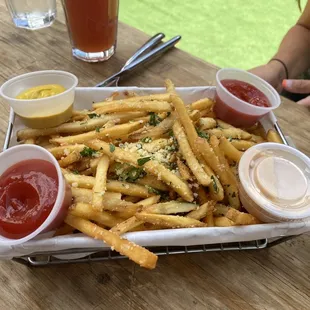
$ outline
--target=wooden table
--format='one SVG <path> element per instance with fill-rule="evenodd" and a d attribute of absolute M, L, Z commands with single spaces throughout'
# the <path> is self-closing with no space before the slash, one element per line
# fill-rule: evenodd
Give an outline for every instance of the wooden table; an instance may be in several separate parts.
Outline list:
<path fill-rule="evenodd" d="M 144 270 L 127 260 L 75 265 L 68 265 L 40 268 L 29 268 L 10 261 L 0 262 L 0 309 L 97 309 L 261 309 L 310 309 L 310 239 L 308 234 L 269 249 L 244 252 L 220 252 L 160 257 L 158 267 L 153 271 Z M 34 32 L 14 28 L 2 1 L 0 7 L 0 69 L 0 83 L 15 75 L 36 70 L 49 69 L 67 70 L 78 76 L 81 86 L 92 86 L 109 76 L 121 67 L 129 56 L 148 38 L 145 34 L 121 23 L 119 31 L 119 42 L 116 55 L 106 63 L 96 64 L 83 63 L 71 57 L 70 46 L 61 10 L 60 19 L 50 28 Z M 174 49 L 155 63 L 146 67 L 127 80 L 121 85 L 153 86 L 162 86 L 164 78 L 170 77 L 177 86 L 214 85 L 216 67 L 176 49 Z M 292 137 L 299 149 L 310 156 L 309 111 L 285 100 L 276 113 L 283 131 Z M 3 103 L 0 107 L 0 139 L 2 143 L 6 131 L 9 108 Z"/>

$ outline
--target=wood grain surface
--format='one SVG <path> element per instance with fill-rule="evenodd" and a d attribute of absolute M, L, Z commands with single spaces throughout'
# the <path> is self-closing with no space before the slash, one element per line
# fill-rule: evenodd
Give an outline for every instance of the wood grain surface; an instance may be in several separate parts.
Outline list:
<path fill-rule="evenodd" d="M 158 267 L 152 271 L 146 271 L 127 260 L 82 264 L 77 264 L 38 268 L 29 268 L 11 261 L 0 261 L 0 309 L 34 310 L 39 309 L 97 309 L 224 309 L 310 309 L 310 235 L 304 235 L 268 249 L 253 251 L 220 252 L 160 257 Z M 146 41 L 147 36 L 141 32 L 122 24 L 119 28 L 118 50 L 115 56 L 106 63 L 96 64 L 84 63 L 72 58 L 69 41 L 61 9 L 59 6 L 59 18 L 52 27 L 35 32 L 14 28 L 2 0 L 0 6 L 0 83 L 18 74 L 45 69 L 58 69 L 70 71 L 78 76 L 80 86 L 92 86 L 116 72 L 139 46 Z M 149 86 L 162 86 L 164 78 L 171 78 L 177 86 L 214 85 L 214 79 L 217 68 L 179 50 L 175 49 L 154 63 L 147 66 L 122 82 L 121 85 Z M 291 136 L 299 149 L 310 156 L 309 110 L 285 100 L 276 112 L 280 125 L 285 133 Z M 0 141 L 2 144 L 6 131 L 9 108 L 2 102 L 0 106 Z"/>

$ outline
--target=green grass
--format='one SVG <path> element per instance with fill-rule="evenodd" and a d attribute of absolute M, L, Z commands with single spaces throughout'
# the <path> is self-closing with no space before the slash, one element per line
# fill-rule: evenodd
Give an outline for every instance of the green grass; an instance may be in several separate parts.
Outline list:
<path fill-rule="evenodd" d="M 295 0 L 199 0 L 192 1 L 180 0 L 120 0 L 120 20 L 145 32 L 152 35 L 158 32 L 165 32 L 167 39 L 178 34 L 182 35 L 182 39 L 178 45 L 178 47 L 196 56 L 221 67 L 236 67 L 246 69 L 256 66 L 265 62 L 275 53 L 282 38 L 287 31 L 297 20 L 300 14 L 298 7 Z"/>

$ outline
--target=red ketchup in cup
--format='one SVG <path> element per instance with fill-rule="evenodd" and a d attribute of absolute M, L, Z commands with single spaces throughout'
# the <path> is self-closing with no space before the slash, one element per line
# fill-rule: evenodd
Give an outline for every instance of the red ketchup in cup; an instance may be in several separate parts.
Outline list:
<path fill-rule="evenodd" d="M 44 160 L 25 160 L 14 165 L 5 171 L 0 178 L 0 232 L 2 236 L 14 239 L 22 238 L 36 230 L 46 219 L 50 213 L 56 201 L 58 190 L 58 179 L 57 172 L 53 164 Z"/>
<path fill-rule="evenodd" d="M 60 226 L 63 221 L 72 202 L 72 195 L 70 187 L 65 180 L 60 167 L 53 155 L 43 148 L 35 145 L 21 145 L 10 148 L 0 155 L 0 246 L 10 246 L 20 244 L 32 239 L 41 233 L 49 232 Z"/>
<path fill-rule="evenodd" d="M 218 118 L 238 127 L 249 127 L 253 125 L 262 117 L 266 114 L 280 105 L 280 97 L 273 87 L 263 80 L 256 76 L 248 72 L 236 69 L 223 69 L 218 71 L 216 76 L 217 82 L 215 112 Z"/>

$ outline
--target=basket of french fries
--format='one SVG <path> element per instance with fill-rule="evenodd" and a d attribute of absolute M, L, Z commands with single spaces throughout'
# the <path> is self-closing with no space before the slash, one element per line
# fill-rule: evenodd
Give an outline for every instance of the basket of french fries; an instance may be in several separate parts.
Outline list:
<path fill-rule="evenodd" d="M 89 249 L 100 251 L 111 248 L 143 267 L 151 269 L 156 266 L 157 256 L 144 247 L 169 246 L 184 246 L 255 240 L 302 233 L 309 230 L 310 224 L 307 220 L 277 223 L 263 223 L 254 215 L 247 212 L 240 201 L 240 184 L 238 172 L 238 165 L 245 151 L 263 142 L 281 142 L 279 135 L 274 130 L 273 117 L 266 116 L 263 121 L 249 128 L 237 128 L 217 118 L 214 109 L 215 87 L 193 87 L 175 88 L 171 81 L 167 80 L 164 88 L 77 88 L 73 113 L 70 121 L 55 127 L 40 129 L 25 128 L 19 118 L 11 116 L 11 134 L 9 138 L 9 146 L 20 144 L 35 144 L 49 151 L 57 160 L 66 181 L 71 186 L 72 202 L 64 221 L 56 230 L 41 235 L 23 244 L 10 247 L 0 247 L 0 256 L 6 258 L 29 255 L 34 252 L 46 253 L 72 249 Z"/>

